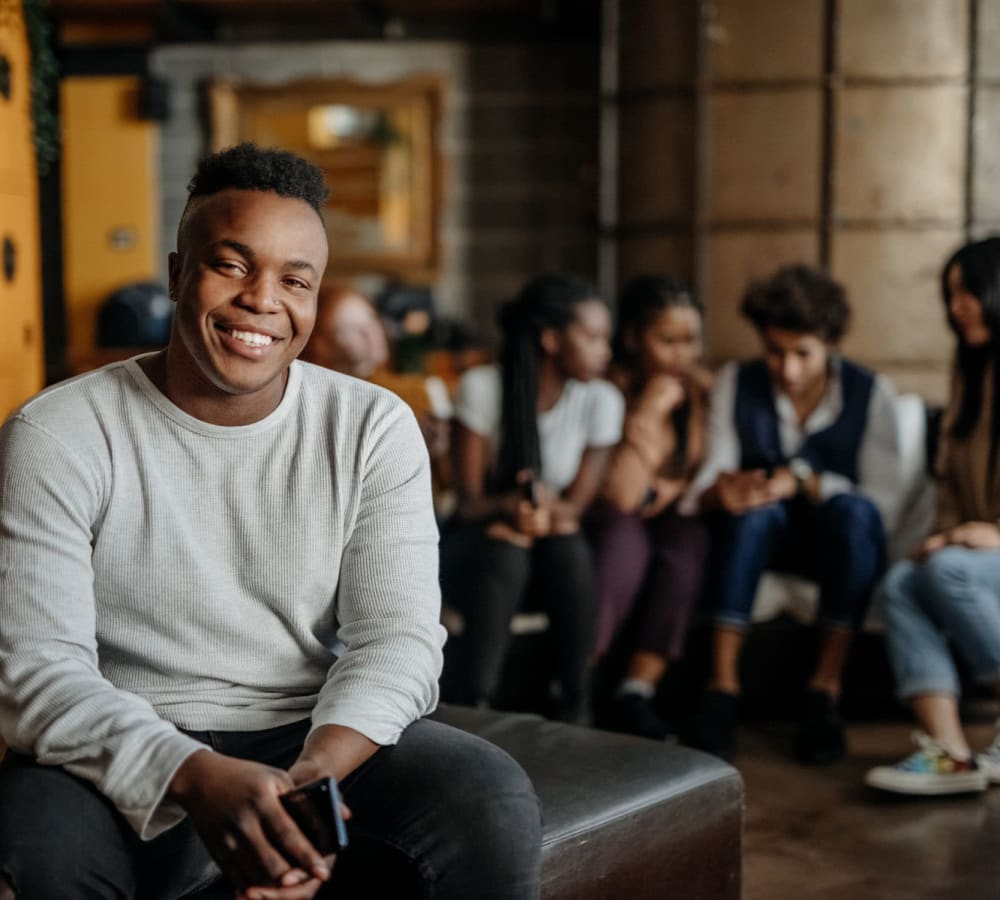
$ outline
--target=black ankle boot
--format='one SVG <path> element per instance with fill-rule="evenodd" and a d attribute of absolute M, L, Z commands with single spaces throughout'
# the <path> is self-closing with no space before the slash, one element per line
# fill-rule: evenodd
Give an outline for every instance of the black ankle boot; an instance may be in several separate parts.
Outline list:
<path fill-rule="evenodd" d="M 807 689 L 803 700 L 795 749 L 795 756 L 801 762 L 814 765 L 828 765 L 838 761 L 846 755 L 846 742 L 844 722 L 839 712 L 836 700 L 827 692 L 815 689 Z"/>

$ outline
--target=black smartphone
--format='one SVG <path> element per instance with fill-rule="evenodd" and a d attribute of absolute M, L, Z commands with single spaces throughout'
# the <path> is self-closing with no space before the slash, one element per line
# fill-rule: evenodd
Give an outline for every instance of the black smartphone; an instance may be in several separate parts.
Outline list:
<path fill-rule="evenodd" d="M 297 788 L 279 797 L 282 804 L 303 833 L 322 855 L 336 854 L 348 845 L 348 834 L 341 810 L 341 802 L 335 779 L 326 777 Z"/>

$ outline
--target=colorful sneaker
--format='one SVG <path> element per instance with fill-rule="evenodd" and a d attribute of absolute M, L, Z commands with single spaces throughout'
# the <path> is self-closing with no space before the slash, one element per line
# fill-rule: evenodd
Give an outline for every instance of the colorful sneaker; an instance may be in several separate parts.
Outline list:
<path fill-rule="evenodd" d="M 987 784 L 986 774 L 978 767 L 976 759 L 958 760 L 953 757 L 933 739 L 922 733 L 914 733 L 914 740 L 920 749 L 894 766 L 882 766 L 871 769 L 865 777 L 865 783 L 871 787 L 897 793 L 913 795 L 939 795 L 985 791 Z"/>
<path fill-rule="evenodd" d="M 977 754 L 976 760 L 979 768 L 984 774 L 989 782 L 995 784 L 1000 784 L 1000 731 L 998 731 L 992 743 L 986 750 L 981 753 Z"/>

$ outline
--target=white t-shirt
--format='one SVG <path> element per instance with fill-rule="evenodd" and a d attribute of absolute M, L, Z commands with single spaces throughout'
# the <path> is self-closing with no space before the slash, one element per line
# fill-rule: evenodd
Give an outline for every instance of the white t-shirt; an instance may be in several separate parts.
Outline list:
<path fill-rule="evenodd" d="M 620 438 L 624 413 L 624 399 L 616 387 L 604 380 L 582 382 L 571 379 L 567 381 L 557 402 L 551 409 L 537 415 L 541 458 L 541 479 L 552 490 L 561 491 L 571 484 L 578 470 L 584 451 L 591 447 L 607 447 L 616 444 Z M 483 366 L 466 371 L 460 381 L 455 406 L 455 417 L 464 427 L 488 439 L 494 460 L 499 446 L 502 384 L 499 367 Z"/>

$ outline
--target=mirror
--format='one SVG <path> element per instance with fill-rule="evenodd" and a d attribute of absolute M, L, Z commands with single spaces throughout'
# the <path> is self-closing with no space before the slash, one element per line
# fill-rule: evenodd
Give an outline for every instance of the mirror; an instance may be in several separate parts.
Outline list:
<path fill-rule="evenodd" d="M 344 80 L 298 82 L 280 86 L 265 86 L 231 80 L 211 82 L 209 96 L 213 151 L 245 140 L 295 151 L 325 171 L 331 194 L 324 213 L 330 248 L 327 276 L 381 274 L 416 282 L 430 282 L 436 275 L 439 258 L 438 219 L 440 210 L 441 170 L 436 134 L 443 91 L 443 80 L 433 76 L 419 76 L 387 84 L 373 85 Z"/>

